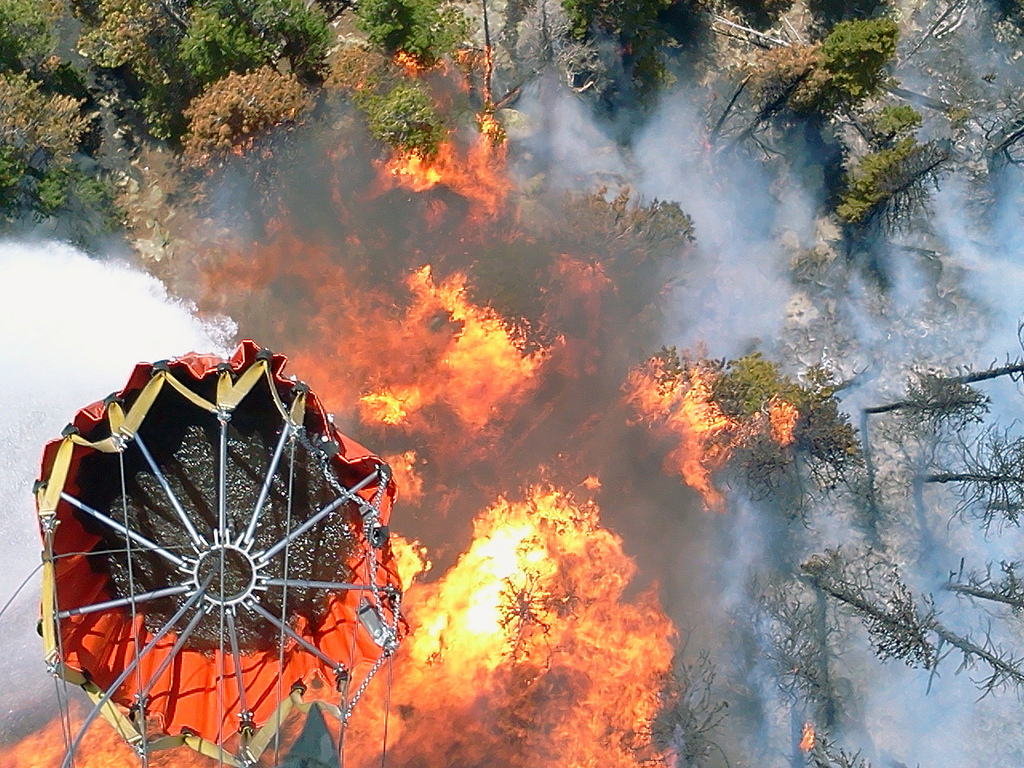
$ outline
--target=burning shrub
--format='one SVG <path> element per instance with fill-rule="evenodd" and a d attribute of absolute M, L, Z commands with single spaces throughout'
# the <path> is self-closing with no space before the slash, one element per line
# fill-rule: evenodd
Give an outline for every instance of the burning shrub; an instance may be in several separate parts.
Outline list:
<path fill-rule="evenodd" d="M 779 367 L 756 353 L 736 360 L 682 359 L 674 348 L 667 348 L 630 374 L 627 384 L 627 400 L 641 413 L 640 420 L 661 425 L 681 441 L 667 458 L 667 463 L 682 475 L 687 483 L 702 494 L 708 507 L 722 509 L 724 500 L 711 481 L 712 473 L 733 465 L 750 488 L 765 494 L 777 488 L 785 473 L 792 471 L 799 456 L 814 479 L 825 488 L 840 482 L 861 459 L 855 431 L 839 408 L 827 372 L 812 368 L 803 385 L 780 373 Z"/>
<path fill-rule="evenodd" d="M 403 53 L 415 59 L 421 66 L 431 67 L 446 55 L 450 55 L 468 35 L 468 20 L 459 9 L 436 0 L 364 0 L 358 4 L 356 12 L 356 24 L 367 36 L 369 43 L 373 46 L 383 48 L 391 53 Z"/>
<path fill-rule="evenodd" d="M 443 120 L 435 108 L 430 95 L 418 82 L 402 82 L 383 95 L 362 90 L 356 96 L 357 104 L 366 111 L 370 131 L 375 137 L 394 149 L 404 153 L 411 153 L 423 157 L 435 156 L 446 134 Z"/>
<path fill-rule="evenodd" d="M 226 150 L 268 128 L 294 118 L 309 103 L 306 91 L 293 74 L 281 74 L 268 66 L 247 74 L 231 74 L 213 84 L 191 104 L 185 115 L 189 118 L 190 131 L 186 143 L 186 153 L 195 159 L 213 152 Z"/>
<path fill-rule="evenodd" d="M 660 764 L 670 744 L 655 743 L 650 730 L 661 704 L 658 688 L 670 675 L 675 631 L 650 591 L 631 597 L 625 591 L 636 570 L 619 537 L 601 525 L 599 508 L 555 489 L 529 489 L 522 501 L 498 500 L 473 520 L 473 542 L 452 567 L 435 581 L 408 586 L 406 603 L 412 634 L 399 651 L 394 668 L 401 670 L 389 692 L 380 687 L 367 689 L 359 724 L 346 735 L 347 758 L 355 765 L 369 765 L 381 758 L 380 732 L 386 715 L 385 695 L 403 718 L 386 748 L 394 764 L 468 766 L 499 765 L 515 768 L 543 765 L 626 767 Z M 695 711 L 702 720 L 687 733 L 707 734 L 716 724 L 720 710 L 673 690 L 687 699 L 676 703 L 671 729 L 680 712 Z"/>

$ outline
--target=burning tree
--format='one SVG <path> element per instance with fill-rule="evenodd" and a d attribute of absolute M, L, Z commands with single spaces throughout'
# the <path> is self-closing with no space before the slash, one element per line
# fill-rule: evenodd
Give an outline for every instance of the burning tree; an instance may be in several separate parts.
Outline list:
<path fill-rule="evenodd" d="M 803 467 L 825 489 L 847 479 L 849 471 L 861 464 L 856 435 L 845 414 L 840 411 L 831 379 L 822 369 L 811 370 L 802 384 L 782 374 L 780 368 L 757 353 L 731 361 L 681 356 L 674 348 L 666 348 L 643 366 L 632 371 L 627 386 L 627 400 L 640 412 L 642 421 L 662 426 L 681 440 L 667 459 L 692 487 L 700 491 L 709 507 L 720 509 L 725 501 L 712 482 L 712 474 L 732 464 L 741 480 L 760 495 L 772 493 L 787 479 L 798 480 L 794 472 Z"/>

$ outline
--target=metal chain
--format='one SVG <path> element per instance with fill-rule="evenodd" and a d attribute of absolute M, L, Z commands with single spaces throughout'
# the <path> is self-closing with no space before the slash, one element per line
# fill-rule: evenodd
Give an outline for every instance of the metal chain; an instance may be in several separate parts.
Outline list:
<path fill-rule="evenodd" d="M 378 672 L 393 654 L 397 644 L 401 597 L 400 593 L 389 593 L 392 602 L 391 609 L 392 618 L 388 621 L 381 610 L 385 603 L 381 595 L 381 590 L 377 582 L 379 566 L 374 548 L 370 540 L 373 524 L 379 520 L 379 509 L 390 480 L 390 467 L 382 462 L 378 469 L 380 480 L 373 498 L 369 503 L 372 512 L 364 517 L 364 537 L 369 545 L 365 554 L 368 561 L 370 574 L 369 587 L 375 603 L 373 607 L 383 625 L 390 630 L 390 636 L 383 648 L 383 653 L 377 659 L 351 697 L 342 713 L 342 725 L 347 726 L 354 708 Z M 311 456 L 315 457 L 327 482 L 340 496 L 349 492 L 336 477 L 327 455 L 310 441 L 304 430 L 298 429 L 297 434 L 298 440 Z M 352 534 L 346 523 L 346 533 Z"/>
<path fill-rule="evenodd" d="M 381 668 L 387 659 L 391 656 L 391 652 L 386 652 L 377 659 L 365 678 L 356 690 L 346 708 L 342 713 L 342 721 L 343 725 L 347 725 L 354 708 L 376 674 Z"/>

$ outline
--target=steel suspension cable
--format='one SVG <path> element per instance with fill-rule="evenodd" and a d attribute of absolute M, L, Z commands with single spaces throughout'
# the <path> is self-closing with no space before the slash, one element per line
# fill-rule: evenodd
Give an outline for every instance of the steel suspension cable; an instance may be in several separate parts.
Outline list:
<path fill-rule="evenodd" d="M 386 763 L 387 745 L 393 678 L 393 656 L 389 655 L 388 662 L 387 685 L 385 699 L 385 716 L 384 720 L 381 759 L 381 768 L 386 768 Z"/>
<path fill-rule="evenodd" d="M 63 738 L 66 753 L 70 755 L 70 766 L 75 766 L 74 746 L 72 739 L 72 725 L 67 680 L 65 675 L 57 670 L 63 666 L 65 661 L 58 594 L 57 579 L 53 579 L 53 609 L 56 626 L 56 637 L 58 658 L 52 671 L 57 698 Z M 52 559 L 53 531 L 52 527 L 47 534 L 47 551 Z"/>
<path fill-rule="evenodd" d="M 285 629 L 287 625 L 287 607 L 291 541 L 287 540 L 284 549 L 281 610 L 281 620 L 279 632 L 277 697 L 278 701 L 277 717 L 278 721 L 275 728 L 274 740 L 275 765 L 280 763 L 280 707 L 283 697 L 283 685 Z M 286 536 L 291 530 L 295 459 L 295 439 L 290 441 L 289 454 L 289 471 L 288 488 L 286 500 L 286 513 L 285 528 Z"/>
<path fill-rule="evenodd" d="M 225 666 L 224 662 L 225 648 L 224 638 L 225 632 L 225 545 L 228 540 L 226 520 L 226 470 L 228 439 L 228 415 L 222 412 L 219 416 L 220 425 L 217 498 L 218 516 L 219 568 L 220 587 L 219 604 L 219 616 L 217 682 L 217 744 L 222 747 L 218 752 L 218 767 L 223 768 L 224 762 L 224 716 L 225 712 L 224 691 Z"/>
<path fill-rule="evenodd" d="M 139 720 L 137 727 L 141 736 L 141 757 L 144 768 L 149 767 L 146 719 L 146 702 L 141 697 L 142 681 L 141 668 L 138 662 L 140 655 L 137 622 L 137 607 L 135 599 L 134 567 L 132 557 L 131 538 L 126 536 L 126 555 L 128 574 L 128 584 L 131 614 L 131 630 L 135 662 L 136 678 L 136 689 L 139 693 L 140 697 L 136 703 Z M 123 451 L 118 451 L 122 506 L 123 523 L 126 530 L 130 528 L 128 512 L 126 480 Z"/>

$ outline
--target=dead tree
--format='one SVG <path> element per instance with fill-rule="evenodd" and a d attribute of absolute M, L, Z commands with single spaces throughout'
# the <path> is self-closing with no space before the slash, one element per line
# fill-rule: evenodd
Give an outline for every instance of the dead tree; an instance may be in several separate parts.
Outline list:
<path fill-rule="evenodd" d="M 725 754 L 715 739 L 715 733 L 726 716 L 727 704 L 714 695 L 715 670 L 708 654 L 703 652 L 694 659 L 687 659 L 685 646 L 675 656 L 671 672 L 667 676 L 662 692 L 663 703 L 652 725 L 652 742 L 659 750 L 672 753 L 680 765 L 696 768 L 714 764 L 721 758 L 728 764 Z"/>
<path fill-rule="evenodd" d="M 827 615 L 825 603 L 820 593 L 810 593 L 797 582 L 771 585 L 762 594 L 759 607 L 760 621 L 768 635 L 768 655 L 774 669 L 779 688 L 790 697 L 803 699 L 813 711 L 815 722 L 827 729 L 839 725 L 839 714 L 842 709 L 841 697 L 832 669 L 831 640 L 836 628 Z"/>
<path fill-rule="evenodd" d="M 965 582 L 959 574 L 955 577 L 951 576 L 947 589 L 957 594 L 976 599 L 998 603 L 1009 607 L 1014 614 L 1019 615 L 1024 612 L 1024 583 L 1017 574 L 1022 565 L 1021 562 L 1004 562 L 999 565 L 1001 577 L 993 577 L 991 564 L 986 570 L 984 574 L 974 573 L 968 575 Z"/>
<path fill-rule="evenodd" d="M 988 430 L 973 444 L 962 446 L 962 467 L 957 471 L 945 471 L 928 474 L 923 479 L 926 483 L 957 484 L 963 500 L 960 511 L 976 510 L 986 529 L 997 520 L 1018 526 L 1024 513 L 1024 438 L 1011 438 L 1007 433 Z"/>
<path fill-rule="evenodd" d="M 897 659 L 912 667 L 934 670 L 947 655 L 947 649 L 954 649 L 962 656 L 959 670 L 983 667 L 986 672 L 974 682 L 985 694 L 1006 686 L 1024 687 L 1024 661 L 997 645 L 987 632 L 979 643 L 969 635 L 954 633 L 938 620 L 931 596 L 926 596 L 919 606 L 909 588 L 901 580 L 895 568 L 887 565 L 868 551 L 854 563 L 837 550 L 828 550 L 822 555 L 814 556 L 801 567 L 816 587 L 859 617 L 871 637 L 876 655 L 882 660 Z"/>
<path fill-rule="evenodd" d="M 823 737 L 816 737 L 814 744 L 809 753 L 810 763 L 813 768 L 872 768 L 866 760 L 860 758 L 858 753 L 851 754 L 836 748 L 832 742 Z"/>

